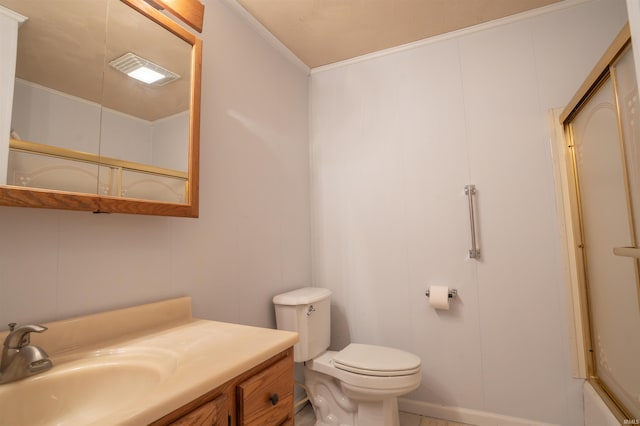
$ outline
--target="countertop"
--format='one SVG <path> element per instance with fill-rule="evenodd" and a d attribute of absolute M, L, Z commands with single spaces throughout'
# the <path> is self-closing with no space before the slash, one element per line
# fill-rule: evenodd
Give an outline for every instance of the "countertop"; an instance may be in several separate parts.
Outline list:
<path fill-rule="evenodd" d="M 169 372 L 162 380 L 142 396 L 119 408 L 91 425 L 137 425 L 149 423 L 188 403 L 203 394 L 219 386 L 295 344 L 298 339 L 298 333 L 243 325 L 191 318 L 191 298 L 185 297 L 146 305 L 45 324 L 50 329 L 42 334 L 32 333 L 32 342 L 48 351 L 54 365 L 52 372 L 75 363 L 92 362 L 114 354 L 140 354 L 161 357 Z M 30 381 L 50 373 L 45 373 L 17 382 L 0 386 L 0 400 L 7 386 L 28 386 Z M 31 406 L 35 401 L 24 401 Z M 0 333 L 0 338 L 4 339 L 5 333 Z"/>

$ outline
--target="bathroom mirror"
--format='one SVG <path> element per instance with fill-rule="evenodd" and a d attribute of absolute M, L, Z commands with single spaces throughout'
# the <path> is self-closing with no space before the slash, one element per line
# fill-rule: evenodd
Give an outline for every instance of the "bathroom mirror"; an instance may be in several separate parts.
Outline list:
<path fill-rule="evenodd" d="M 201 40 L 163 13 L 142 0 L 0 0 L 0 5 L 28 18 L 18 30 L 18 37 L 10 137 L 0 141 L 0 148 L 8 158 L 6 170 L 0 170 L 0 205 L 192 217 L 198 217 L 199 133 L 201 58 Z M 151 76 L 139 75 L 147 71 Z"/>

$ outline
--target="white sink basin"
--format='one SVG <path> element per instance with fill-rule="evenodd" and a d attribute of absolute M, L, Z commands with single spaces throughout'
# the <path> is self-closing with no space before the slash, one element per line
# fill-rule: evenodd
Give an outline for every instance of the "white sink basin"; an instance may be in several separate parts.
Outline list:
<path fill-rule="evenodd" d="M 0 386 L 0 425 L 86 425 L 109 416 L 112 412 L 133 405 L 170 375 L 176 369 L 177 361 L 171 353 L 152 349 L 128 350 L 101 352 L 80 360 L 66 363 L 54 367 L 47 372 L 24 380 Z"/>

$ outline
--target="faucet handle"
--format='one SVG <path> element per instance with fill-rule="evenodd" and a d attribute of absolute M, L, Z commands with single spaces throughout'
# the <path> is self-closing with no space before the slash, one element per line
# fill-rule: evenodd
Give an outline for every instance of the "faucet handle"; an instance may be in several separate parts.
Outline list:
<path fill-rule="evenodd" d="M 5 347 L 11 349 L 20 349 L 25 346 L 30 344 L 30 333 L 33 332 L 41 333 L 47 330 L 47 327 L 39 325 L 27 325 L 16 327 L 16 323 L 9 323 L 10 331 L 6 338 L 4 344 Z"/>

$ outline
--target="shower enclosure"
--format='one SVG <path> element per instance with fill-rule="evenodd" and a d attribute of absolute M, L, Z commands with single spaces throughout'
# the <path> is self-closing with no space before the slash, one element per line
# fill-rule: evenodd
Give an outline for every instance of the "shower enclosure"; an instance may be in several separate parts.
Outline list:
<path fill-rule="evenodd" d="M 578 305 L 581 312 L 584 348 L 583 357 L 587 378 L 602 397 L 621 424 L 636 424 L 640 416 L 640 251 L 637 244 L 640 237 L 640 102 L 628 28 L 624 28 L 560 118 L 564 131 L 569 174 L 571 238 L 579 301 Z"/>

